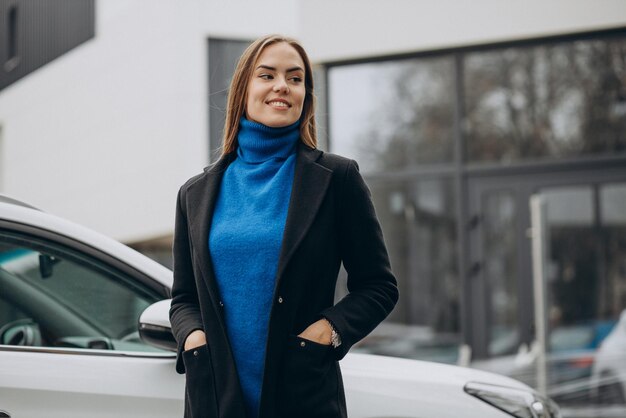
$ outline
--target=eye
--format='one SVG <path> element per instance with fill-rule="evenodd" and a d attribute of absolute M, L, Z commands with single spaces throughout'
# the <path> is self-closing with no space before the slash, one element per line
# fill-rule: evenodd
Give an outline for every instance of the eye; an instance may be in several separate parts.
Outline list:
<path fill-rule="evenodd" d="M 291 78 L 292 81 L 296 83 L 301 83 L 303 81 L 301 77 L 297 76 L 295 76 Z"/>
<path fill-rule="evenodd" d="M 273 76 L 270 74 L 263 73 L 258 76 L 258 77 L 265 80 L 269 80 L 273 79 Z"/>

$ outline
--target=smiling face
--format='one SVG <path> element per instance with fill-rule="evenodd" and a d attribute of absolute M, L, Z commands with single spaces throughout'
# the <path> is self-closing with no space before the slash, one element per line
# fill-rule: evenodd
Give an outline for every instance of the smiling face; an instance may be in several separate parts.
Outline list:
<path fill-rule="evenodd" d="M 257 60 L 251 78 L 248 83 L 246 105 L 246 118 L 270 127 L 283 127 L 295 123 L 301 116 L 306 92 L 305 87 L 305 66 L 297 50 L 285 42 L 279 42 L 268 46 L 264 49 Z"/>

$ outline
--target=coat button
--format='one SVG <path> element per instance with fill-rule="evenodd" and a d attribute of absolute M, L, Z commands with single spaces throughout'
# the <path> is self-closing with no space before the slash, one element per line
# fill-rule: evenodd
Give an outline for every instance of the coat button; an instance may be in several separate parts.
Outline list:
<path fill-rule="evenodd" d="M 283 303 L 283 299 L 280 295 L 278 298 L 278 303 L 282 304 Z"/>
<path fill-rule="evenodd" d="M 304 341 L 301 341 L 300 344 L 301 347 L 305 347 L 305 345 L 306 345 Z"/>
<path fill-rule="evenodd" d="M 224 305 L 223 300 L 222 302 L 220 299 L 219 304 L 220 307 L 224 307 Z"/>
<path fill-rule="evenodd" d="M 194 356 L 198 356 L 199 354 L 200 353 L 196 350 L 194 350 L 193 354 Z"/>

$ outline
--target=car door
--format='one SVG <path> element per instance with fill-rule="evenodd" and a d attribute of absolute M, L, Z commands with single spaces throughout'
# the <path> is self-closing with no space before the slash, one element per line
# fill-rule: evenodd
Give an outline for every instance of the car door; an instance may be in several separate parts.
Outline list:
<path fill-rule="evenodd" d="M 0 228 L 0 412 L 0 416 L 23 417 L 169 417 L 182 415 L 183 407 L 184 380 L 174 370 L 175 353 L 160 350 L 141 342 L 137 330 L 138 318 L 144 309 L 158 300 L 167 298 L 167 288 L 126 264 L 120 259 L 73 239 L 21 225 L 14 228 Z"/>

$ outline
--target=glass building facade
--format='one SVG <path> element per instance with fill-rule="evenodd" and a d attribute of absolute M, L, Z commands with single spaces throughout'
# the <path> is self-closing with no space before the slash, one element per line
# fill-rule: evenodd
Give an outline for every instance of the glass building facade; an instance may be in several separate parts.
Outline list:
<path fill-rule="evenodd" d="M 326 66 L 329 143 L 330 151 L 356 159 L 370 188 L 402 295 L 393 315 L 358 347 L 365 352 L 462 364 L 510 375 L 536 386 L 535 328 L 529 199 L 536 194 L 544 201 L 546 309 L 549 393 L 566 406 L 625 403 L 626 365 L 600 369 L 608 353 L 606 341 L 624 337 L 622 364 L 626 364 L 626 29 L 603 32 L 332 64 Z"/>
<path fill-rule="evenodd" d="M 508 375 L 537 387 L 537 341 L 531 248 L 531 196 L 540 196 L 543 202 L 545 295 L 543 306 L 546 313 L 548 394 L 560 402 L 568 416 L 608 416 L 607 411 L 626 413 L 626 153 L 626 29 L 603 32 L 329 64 L 315 68 L 320 146 L 357 161 L 371 191 L 401 293 L 400 301 L 388 319 L 356 347 L 356 351 L 466 365 Z M 249 42 L 237 40 L 209 39 L 209 138 L 213 161 L 218 154 L 228 85 L 237 59 Z M 347 294 L 344 271 L 337 289 L 337 299 Z M 579 412 L 592 404 L 596 412 Z"/>

